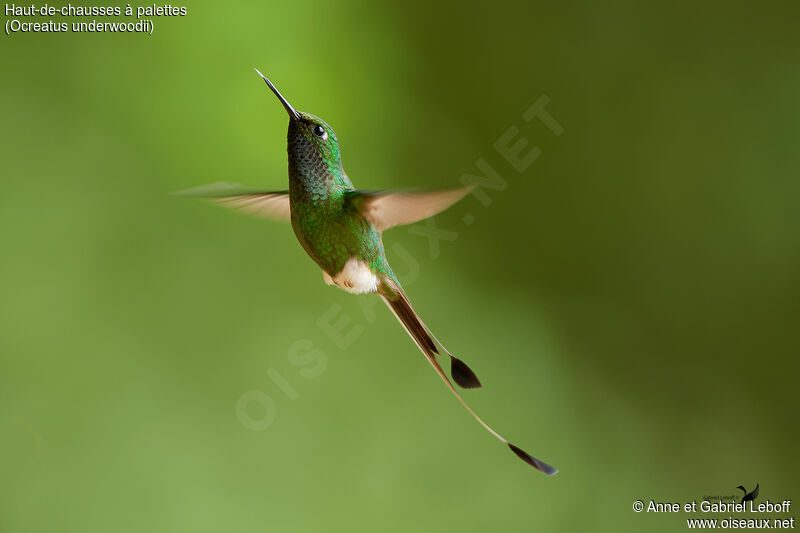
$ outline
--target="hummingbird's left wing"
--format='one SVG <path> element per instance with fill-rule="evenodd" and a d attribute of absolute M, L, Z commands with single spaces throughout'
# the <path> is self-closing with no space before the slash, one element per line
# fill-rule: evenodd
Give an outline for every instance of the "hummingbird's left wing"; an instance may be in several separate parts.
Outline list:
<path fill-rule="evenodd" d="M 345 192 L 346 197 L 378 231 L 383 231 L 394 226 L 411 224 L 435 215 L 449 207 L 464 197 L 473 188 L 466 187 L 462 188 L 438 191 L 420 192 L 388 191 L 363 191 L 357 190 Z"/>
<path fill-rule="evenodd" d="M 175 193 L 175 195 L 196 197 L 212 201 L 221 205 L 238 210 L 246 214 L 282 221 L 290 221 L 291 215 L 288 191 L 263 191 L 247 189 L 241 185 L 227 182 L 220 182 Z"/>

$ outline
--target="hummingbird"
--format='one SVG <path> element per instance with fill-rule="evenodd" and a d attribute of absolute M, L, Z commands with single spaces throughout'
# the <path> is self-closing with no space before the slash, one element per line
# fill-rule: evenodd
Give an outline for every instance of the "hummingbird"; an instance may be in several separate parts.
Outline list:
<path fill-rule="evenodd" d="M 751 501 L 755 499 L 759 494 L 759 487 L 758 482 L 756 487 L 753 491 L 749 492 L 742 486 L 736 487 L 743 491 L 743 496 L 740 503 L 744 503 L 746 501 Z"/>
<path fill-rule="evenodd" d="M 455 388 L 437 360 L 441 349 L 450 358 L 450 373 L 456 384 L 465 389 L 479 388 L 482 384 L 469 366 L 446 349 L 417 315 L 386 257 L 382 237 L 384 231 L 395 226 L 411 224 L 428 218 L 446 209 L 470 192 L 470 187 L 438 191 L 417 192 L 356 190 L 343 168 L 339 141 L 332 127 L 317 116 L 296 110 L 267 77 L 255 69 L 286 110 L 289 118 L 287 137 L 289 190 L 270 191 L 250 190 L 226 182 L 184 192 L 204 198 L 251 215 L 290 222 L 298 241 L 311 259 L 321 268 L 324 282 L 354 294 L 376 294 L 386 303 L 447 387 L 472 416 L 492 435 L 510 448 L 521 459 L 546 475 L 554 475 L 558 470 L 511 443 L 494 430 L 475 413 Z"/>

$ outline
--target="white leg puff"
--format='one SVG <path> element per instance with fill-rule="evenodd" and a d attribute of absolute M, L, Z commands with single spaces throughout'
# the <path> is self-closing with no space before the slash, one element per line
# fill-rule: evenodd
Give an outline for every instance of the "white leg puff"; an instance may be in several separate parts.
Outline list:
<path fill-rule="evenodd" d="M 352 256 L 346 263 L 343 269 L 338 273 L 332 277 L 328 273 L 323 271 L 323 278 L 326 284 L 331 285 L 333 284 L 350 293 L 357 294 L 373 292 L 377 289 L 378 279 L 366 263 Z"/>

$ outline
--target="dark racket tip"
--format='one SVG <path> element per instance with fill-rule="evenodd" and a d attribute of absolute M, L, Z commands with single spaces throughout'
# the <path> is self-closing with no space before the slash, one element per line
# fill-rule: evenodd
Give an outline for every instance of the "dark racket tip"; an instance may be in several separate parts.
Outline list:
<path fill-rule="evenodd" d="M 538 470 L 550 476 L 555 474 L 559 471 L 557 469 L 543 462 L 538 460 L 527 453 L 523 450 L 512 444 L 508 443 L 509 448 L 521 459 Z"/>
<path fill-rule="evenodd" d="M 451 374 L 455 382 L 464 389 L 481 388 L 481 383 L 473 371 L 461 360 L 455 357 L 451 356 Z"/>

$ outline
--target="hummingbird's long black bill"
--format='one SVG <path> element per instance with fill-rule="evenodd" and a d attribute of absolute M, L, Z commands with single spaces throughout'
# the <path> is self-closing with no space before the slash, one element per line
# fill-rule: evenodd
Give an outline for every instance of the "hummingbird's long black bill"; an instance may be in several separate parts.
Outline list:
<path fill-rule="evenodd" d="M 269 79 L 262 74 L 256 67 L 255 70 L 258 74 L 266 83 L 272 91 L 279 99 L 289 115 L 291 119 L 298 120 L 302 119 L 300 115 L 283 96 L 272 83 Z"/>

